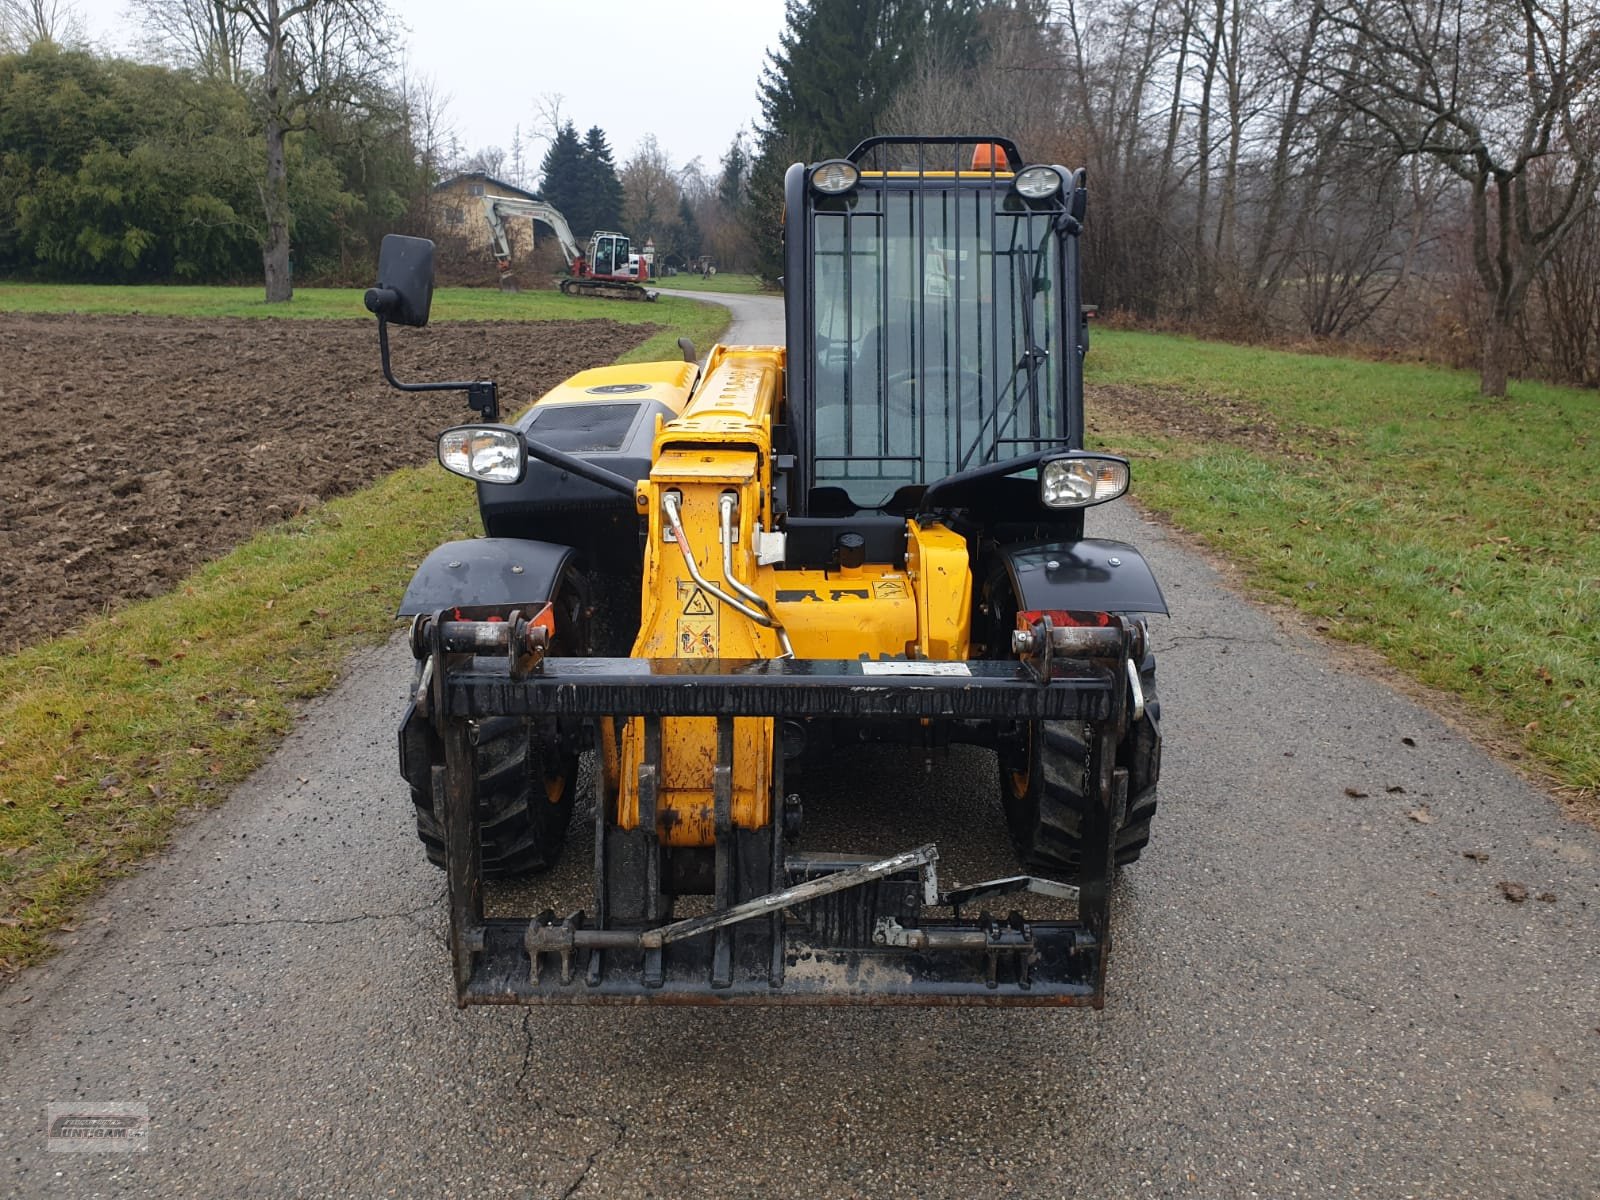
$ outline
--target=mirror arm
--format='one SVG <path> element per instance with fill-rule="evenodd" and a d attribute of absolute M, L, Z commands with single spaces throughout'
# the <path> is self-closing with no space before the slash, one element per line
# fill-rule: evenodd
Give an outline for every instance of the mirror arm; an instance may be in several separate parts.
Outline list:
<path fill-rule="evenodd" d="M 588 461 L 539 442 L 524 435 L 523 442 L 528 456 L 633 499 L 637 487 L 636 482 Z"/>
<path fill-rule="evenodd" d="M 379 312 L 378 323 L 381 362 L 384 378 L 392 387 L 403 392 L 466 391 L 469 406 L 489 422 L 498 422 L 500 416 L 495 381 L 448 382 L 408 384 L 397 381 L 392 372 L 386 317 Z"/>

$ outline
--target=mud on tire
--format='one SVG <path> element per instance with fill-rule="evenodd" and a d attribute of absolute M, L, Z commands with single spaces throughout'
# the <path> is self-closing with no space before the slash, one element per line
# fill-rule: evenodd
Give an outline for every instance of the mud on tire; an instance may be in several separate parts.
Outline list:
<path fill-rule="evenodd" d="M 553 739 L 540 733 L 524 718 L 502 717 L 476 722 L 475 757 L 484 877 L 499 878 L 546 870 L 556 863 L 564 843 L 573 807 L 577 773 L 577 755 L 559 753 L 552 745 Z M 445 774 L 442 762 L 430 763 L 426 780 L 410 780 L 419 836 L 429 861 L 441 868 L 444 864 L 444 834 L 434 800 L 442 800 Z"/>
<path fill-rule="evenodd" d="M 1084 853 L 1082 818 L 1090 799 L 1088 789 L 1097 772 L 1090 726 L 1079 721 L 1038 721 L 1023 728 L 1018 746 L 1000 753 L 1000 791 L 1010 834 L 1024 868 L 1066 882 L 1078 882 Z M 1115 777 L 1119 794 L 1114 815 L 1114 864 L 1121 866 L 1137 861 L 1149 840 L 1151 823 L 1156 809 L 1160 762 L 1159 703 L 1155 689 L 1154 655 L 1147 655 L 1139 670 L 1146 703 L 1145 716 L 1118 745 Z"/>
<path fill-rule="evenodd" d="M 485 879 L 505 878 L 549 869 L 555 865 L 563 848 L 574 804 L 578 773 L 575 730 L 563 730 L 554 723 L 509 716 L 479 720 L 470 726 L 477 786 L 482 864 Z M 401 733 L 401 765 L 415 809 L 418 834 L 429 862 L 441 868 L 445 865 L 444 829 L 438 815 L 444 797 L 445 773 L 442 749 L 425 723 L 408 714 Z M 555 602 L 556 632 L 551 654 L 588 653 L 593 634 L 587 582 L 574 572 L 564 576 Z"/>

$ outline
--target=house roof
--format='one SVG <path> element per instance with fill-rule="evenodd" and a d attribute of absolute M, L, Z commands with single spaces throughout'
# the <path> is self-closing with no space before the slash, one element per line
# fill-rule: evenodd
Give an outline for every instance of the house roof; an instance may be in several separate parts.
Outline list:
<path fill-rule="evenodd" d="M 493 187 L 503 193 L 537 200 L 537 194 L 480 171 L 457 174 L 436 184 L 433 191 L 445 190 L 463 181 L 482 182 Z"/>

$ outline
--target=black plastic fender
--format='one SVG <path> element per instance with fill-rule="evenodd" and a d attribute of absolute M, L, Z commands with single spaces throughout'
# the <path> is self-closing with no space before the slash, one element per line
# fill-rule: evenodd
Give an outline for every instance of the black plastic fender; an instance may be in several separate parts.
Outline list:
<path fill-rule="evenodd" d="M 444 608 L 511 607 L 542 603 L 553 598 L 559 575 L 574 551 L 567 546 L 520 538 L 482 538 L 445 543 L 430 553 L 417 570 L 403 597 L 397 616 L 406 617 L 434 613 Z"/>
<path fill-rule="evenodd" d="M 1123 613 L 1138 612 L 1168 614 L 1168 609 L 1158 583 L 1141 553 L 1130 544 L 1102 539 L 1076 539 L 1010 546 L 1000 549 L 1021 610 L 1054 610 Z"/>

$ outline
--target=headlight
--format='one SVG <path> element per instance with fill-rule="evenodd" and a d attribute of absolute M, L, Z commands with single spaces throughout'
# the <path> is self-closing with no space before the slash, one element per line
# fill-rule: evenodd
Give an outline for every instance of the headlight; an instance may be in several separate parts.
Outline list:
<path fill-rule="evenodd" d="M 1080 508 L 1103 503 L 1121 496 L 1129 486 L 1129 466 L 1125 460 L 1107 457 L 1080 456 L 1046 461 L 1040 468 L 1040 500 L 1048 508 Z"/>
<path fill-rule="evenodd" d="M 821 193 L 831 195 L 841 194 L 854 188 L 859 180 L 860 172 L 852 163 L 842 160 L 834 160 L 820 164 L 812 170 L 810 177 L 812 188 Z"/>
<path fill-rule="evenodd" d="M 520 434 L 514 429 L 502 426 L 464 426 L 445 430 L 438 439 L 438 459 L 447 470 L 473 480 L 491 483 L 513 484 L 521 481 L 525 472 L 526 456 Z"/>
<path fill-rule="evenodd" d="M 1061 190 L 1061 177 L 1054 168 L 1046 166 L 1029 166 L 1019 172 L 1015 178 L 1014 187 L 1019 194 L 1028 200 L 1040 200 L 1049 198 Z"/>

